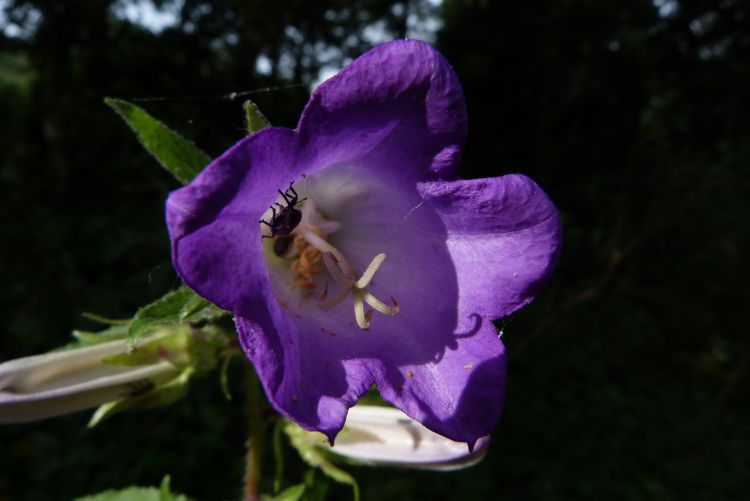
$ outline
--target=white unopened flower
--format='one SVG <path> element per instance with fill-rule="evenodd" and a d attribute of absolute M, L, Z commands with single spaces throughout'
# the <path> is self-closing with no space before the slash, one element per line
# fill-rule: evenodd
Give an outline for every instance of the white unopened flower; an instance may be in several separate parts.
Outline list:
<path fill-rule="evenodd" d="M 465 442 L 456 442 L 431 431 L 396 408 L 361 405 L 357 405 L 349 410 L 344 430 L 338 437 L 331 451 L 336 454 L 366 464 L 377 466 L 391 466 L 421 469 L 446 471 L 464 468 L 479 462 L 486 454 L 489 437 L 480 438 L 470 453 Z"/>
<path fill-rule="evenodd" d="M 105 363 L 105 359 L 126 353 L 126 345 L 124 339 L 86 347 L 21 358 L 0 364 L 0 423 L 14 423 L 38 420 L 94 407 L 126 397 L 140 395 L 178 376 L 182 371 L 166 359 L 147 365 L 116 365 Z"/>

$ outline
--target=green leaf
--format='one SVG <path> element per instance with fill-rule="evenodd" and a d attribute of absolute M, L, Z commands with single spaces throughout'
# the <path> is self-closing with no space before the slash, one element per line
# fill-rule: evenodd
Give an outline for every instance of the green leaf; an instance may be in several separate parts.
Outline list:
<path fill-rule="evenodd" d="M 192 143 L 154 118 L 141 108 L 123 100 L 111 98 L 107 98 L 103 101 L 122 117 L 136 134 L 144 148 L 168 171 L 183 184 L 189 183 L 211 160 L 209 156 L 198 148 Z"/>
<path fill-rule="evenodd" d="M 115 489 L 102 492 L 97 494 L 76 498 L 76 501 L 190 501 L 189 497 L 172 493 L 170 487 L 170 478 L 167 474 L 162 481 L 160 488 L 150 487 L 139 487 L 133 486 L 122 489 Z"/>
<path fill-rule="evenodd" d="M 264 501 L 298 501 L 304 493 L 305 489 L 305 484 L 299 484 L 288 488 L 276 496 L 272 497 L 264 497 Z"/>
<path fill-rule="evenodd" d="M 128 334 L 127 342 L 128 350 L 132 351 L 145 333 L 159 325 L 170 325 L 201 320 L 205 319 L 210 320 L 226 314 L 227 313 L 208 301 L 198 296 L 185 285 L 169 293 L 152 303 L 138 310 L 131 322 Z"/>
<path fill-rule="evenodd" d="M 284 429 L 285 433 L 289 436 L 291 444 L 298 452 L 303 460 L 311 466 L 318 468 L 328 477 L 338 482 L 350 485 L 352 488 L 355 501 L 359 501 L 359 488 L 357 483 L 352 475 L 335 465 L 320 446 L 327 440 L 323 434 L 316 432 L 307 432 L 291 421 L 285 420 L 286 422 Z"/>
<path fill-rule="evenodd" d="M 248 100 L 242 105 L 245 112 L 246 128 L 249 136 L 250 135 L 264 128 L 270 127 L 270 123 L 262 113 L 255 103 L 250 100 Z"/>
<path fill-rule="evenodd" d="M 160 490 L 153 487 L 130 487 L 120 490 L 109 490 L 97 494 L 76 498 L 76 501 L 161 501 Z"/>

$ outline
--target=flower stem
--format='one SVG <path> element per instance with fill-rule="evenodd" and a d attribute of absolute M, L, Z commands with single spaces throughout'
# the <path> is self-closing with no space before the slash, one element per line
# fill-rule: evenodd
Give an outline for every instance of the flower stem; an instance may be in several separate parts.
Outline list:
<path fill-rule="evenodd" d="M 259 485 L 260 481 L 260 470 L 262 457 L 263 435 L 261 415 L 261 410 L 262 401 L 260 397 L 259 381 L 253 369 L 250 370 L 248 385 L 248 398 L 250 429 L 247 443 L 246 466 L 243 494 L 244 501 L 260 501 Z"/>

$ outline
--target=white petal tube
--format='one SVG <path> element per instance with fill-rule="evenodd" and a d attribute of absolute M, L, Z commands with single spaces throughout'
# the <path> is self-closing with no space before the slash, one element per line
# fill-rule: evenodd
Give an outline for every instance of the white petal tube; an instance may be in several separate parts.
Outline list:
<path fill-rule="evenodd" d="M 135 393 L 144 388 L 160 384 L 173 378 L 180 372 L 170 362 L 162 361 L 152 365 L 138 366 L 117 366 L 103 363 L 103 359 L 126 351 L 124 339 L 92 346 L 22 358 L 0 364 L 0 423 L 14 423 L 38 420 L 93 407 Z"/>
<path fill-rule="evenodd" d="M 473 451 L 469 451 L 466 443 L 452 441 L 429 430 L 397 409 L 385 407 L 358 405 L 349 410 L 344 430 L 338 437 L 331 451 L 337 454 L 369 465 L 388 466 L 445 471 L 461 469 L 477 463 L 485 456 L 490 437 L 484 437 L 478 440 Z"/>

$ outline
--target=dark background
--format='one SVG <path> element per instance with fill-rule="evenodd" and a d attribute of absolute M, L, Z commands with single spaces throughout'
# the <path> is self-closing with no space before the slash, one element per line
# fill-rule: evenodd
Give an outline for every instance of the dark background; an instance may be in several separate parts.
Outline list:
<path fill-rule="evenodd" d="M 178 184 L 144 152 L 121 120 L 101 102 L 105 96 L 155 99 L 135 101 L 216 156 L 243 136 L 241 100 L 220 97 L 247 90 L 274 124 L 293 127 L 321 70 L 339 67 L 377 42 L 404 36 L 431 39 L 453 64 L 465 89 L 471 123 L 462 176 L 480 177 L 520 171 L 534 178 L 556 202 L 564 221 L 565 241 L 557 273 L 538 301 L 508 321 L 504 332 L 510 363 L 506 411 L 493 436 L 490 454 L 480 466 L 457 473 L 435 474 L 353 468 L 367 499 L 746 499 L 750 485 L 750 425 L 746 282 L 750 215 L 750 6 L 742 0 L 556 0 L 527 2 L 490 0 L 400 1 L 156 1 L 177 13 L 177 24 L 156 33 L 118 15 L 132 1 L 5 0 L 0 49 L 0 361 L 42 352 L 68 342 L 71 329 L 95 327 L 79 315 L 83 310 L 121 318 L 179 284 L 169 262 L 168 241 L 162 217 L 164 197 Z M 117 416 L 90 432 L 84 428 L 90 413 L 0 428 L 0 500 L 64 499 L 130 484 L 153 485 L 170 472 L 174 489 L 200 499 L 237 499 L 241 487 L 246 423 L 241 383 L 246 364 L 238 362 L 229 369 L 236 400 L 224 402 L 214 375 L 196 383 L 187 399 L 168 409 Z M 303 467 L 288 450 L 287 482 L 301 482 Z M 327 497 L 349 499 L 348 487 L 329 484 Z"/>

